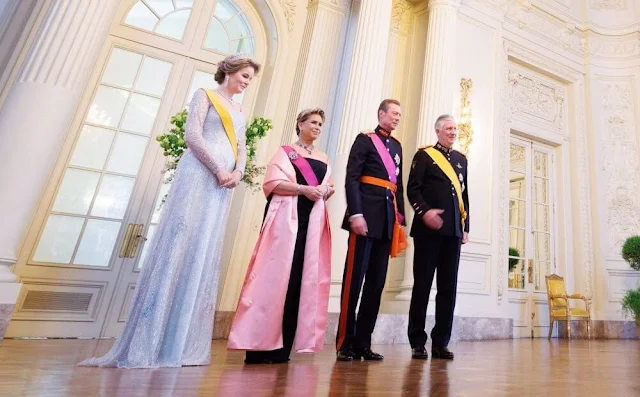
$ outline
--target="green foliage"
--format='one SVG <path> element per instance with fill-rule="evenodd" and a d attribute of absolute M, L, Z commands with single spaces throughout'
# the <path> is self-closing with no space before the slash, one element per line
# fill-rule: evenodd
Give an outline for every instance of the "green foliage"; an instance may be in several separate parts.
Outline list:
<path fill-rule="evenodd" d="M 623 246 L 622 251 L 622 256 L 624 260 L 628 262 L 631 267 L 635 270 L 640 270 L 640 236 L 632 236 L 627 239 Z"/>
<path fill-rule="evenodd" d="M 261 167 L 256 165 L 255 159 L 257 152 L 258 141 L 265 136 L 273 127 L 271 120 L 259 117 L 255 117 L 251 123 L 247 126 L 246 133 L 246 144 L 247 158 L 245 171 L 241 179 L 248 187 L 251 191 L 258 191 L 260 188 L 260 183 L 256 179 L 265 172 L 266 167 Z M 156 139 L 164 151 L 164 155 L 169 158 L 165 167 L 165 172 L 172 171 L 176 169 L 179 161 L 187 147 L 187 145 L 184 137 L 187 118 L 187 111 L 183 110 L 172 117 L 170 122 L 173 127 L 165 134 L 159 135 Z M 165 183 L 170 183 L 173 177 L 173 173 L 169 172 L 169 176 L 165 179 Z"/>
<path fill-rule="evenodd" d="M 636 323 L 640 324 L 640 287 L 632 290 L 628 290 L 621 301 L 623 311 L 626 315 L 635 318 Z"/>
<path fill-rule="evenodd" d="M 258 140 L 266 136 L 267 132 L 273 129 L 272 120 L 259 117 L 255 117 L 251 123 L 247 126 L 246 133 L 246 139 L 247 161 L 244 174 L 241 180 L 247 185 L 249 189 L 256 191 L 260 190 L 260 184 L 256 181 L 257 177 L 263 174 L 266 168 L 263 166 L 257 166 L 255 162 L 255 158 L 257 151 Z"/>
<path fill-rule="evenodd" d="M 519 261 L 520 260 L 516 257 L 520 257 L 520 254 L 517 248 L 511 247 L 510 246 L 508 250 L 509 260 L 509 271 L 512 271 L 517 265 Z"/>
<path fill-rule="evenodd" d="M 174 115 L 170 120 L 170 124 L 173 126 L 168 133 L 162 135 L 158 135 L 156 139 L 164 150 L 164 155 L 170 158 L 166 165 L 165 171 L 175 170 L 180 159 L 187 147 L 186 142 L 184 137 L 185 133 L 185 128 L 187 117 L 187 110 L 183 110 Z"/>

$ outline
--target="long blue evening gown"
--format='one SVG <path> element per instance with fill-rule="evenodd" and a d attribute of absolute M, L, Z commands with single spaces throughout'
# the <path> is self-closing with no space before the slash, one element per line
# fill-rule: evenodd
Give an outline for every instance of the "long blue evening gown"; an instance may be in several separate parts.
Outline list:
<path fill-rule="evenodd" d="M 215 173 L 220 169 L 244 171 L 246 159 L 245 138 L 245 120 L 243 114 L 229 107 L 238 141 L 238 162 L 235 161 L 233 151 L 219 116 L 203 90 L 198 90 L 194 95 L 188 114 L 185 136 L 189 149 L 184 154 L 180 161 L 158 225 L 139 277 L 131 310 L 123 332 L 106 355 L 86 360 L 78 365 L 85 366 L 136 368 L 174 367 L 209 364 L 222 246 L 232 190 L 219 186 Z"/>

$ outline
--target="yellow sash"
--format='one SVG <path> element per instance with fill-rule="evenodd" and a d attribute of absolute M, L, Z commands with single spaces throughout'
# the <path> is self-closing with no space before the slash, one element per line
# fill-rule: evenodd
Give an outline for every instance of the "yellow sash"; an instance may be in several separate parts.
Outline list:
<path fill-rule="evenodd" d="M 222 106 L 220 102 L 212 90 L 208 89 L 204 89 L 207 95 L 213 106 L 219 115 L 226 133 L 231 145 L 234 155 L 236 162 L 238 157 L 238 153 L 237 142 L 234 128 L 233 123 L 231 116 L 224 106 Z"/>
<path fill-rule="evenodd" d="M 428 147 L 423 150 L 435 161 L 435 162 L 439 167 L 451 181 L 455 189 L 458 199 L 459 203 L 459 207 L 461 215 L 461 221 L 463 230 L 464 232 L 465 221 L 467 217 L 467 213 L 464 206 L 464 202 L 462 196 L 462 188 L 458 176 L 450 163 L 444 156 L 442 153 L 433 147 Z"/>

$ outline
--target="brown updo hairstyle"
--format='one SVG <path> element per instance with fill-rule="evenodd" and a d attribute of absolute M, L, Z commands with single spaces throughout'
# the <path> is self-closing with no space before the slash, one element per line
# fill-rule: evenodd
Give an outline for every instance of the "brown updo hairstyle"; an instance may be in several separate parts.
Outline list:
<path fill-rule="evenodd" d="M 298 115 L 296 121 L 295 129 L 298 136 L 300 135 L 300 130 L 298 124 L 306 121 L 313 115 L 317 115 L 321 117 L 323 124 L 325 121 L 325 111 L 320 108 L 314 108 L 310 109 L 306 109 L 301 111 Z"/>
<path fill-rule="evenodd" d="M 217 83 L 221 85 L 224 81 L 226 76 L 227 75 L 233 74 L 247 67 L 252 67 L 256 74 L 260 71 L 261 65 L 252 60 L 249 56 L 245 55 L 234 54 L 229 56 L 224 59 L 218 64 L 218 68 L 215 74 L 214 78 Z"/>

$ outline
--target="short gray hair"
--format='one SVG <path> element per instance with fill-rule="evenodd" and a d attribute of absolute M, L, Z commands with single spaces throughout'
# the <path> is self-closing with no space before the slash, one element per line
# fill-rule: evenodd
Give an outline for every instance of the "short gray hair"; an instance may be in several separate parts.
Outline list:
<path fill-rule="evenodd" d="M 434 125 L 434 128 L 437 130 L 441 129 L 442 125 L 445 120 L 451 120 L 455 122 L 455 118 L 452 115 L 448 114 L 441 114 L 437 119 Z"/>

